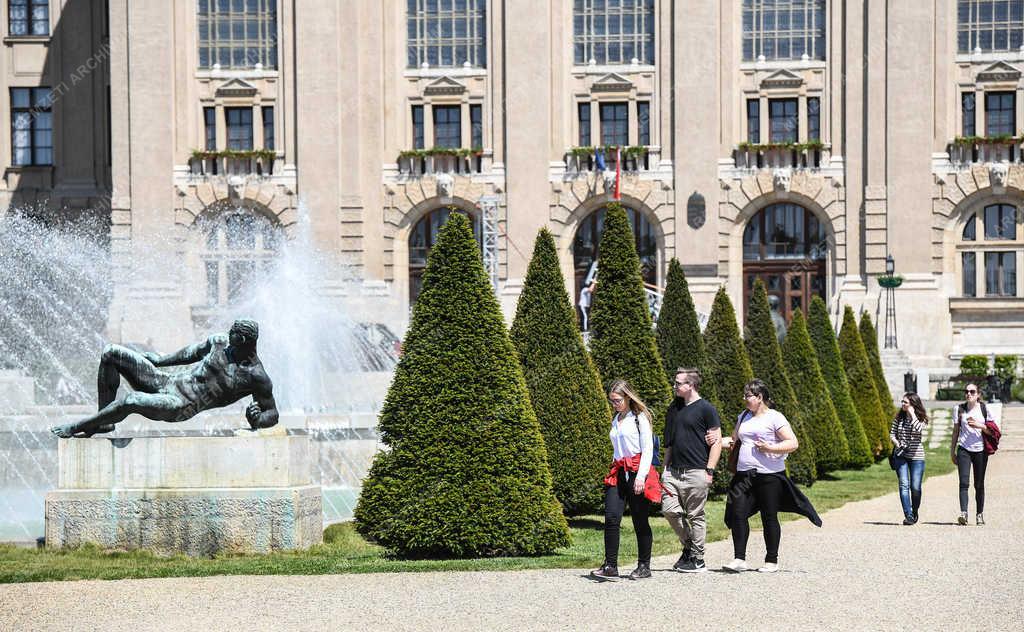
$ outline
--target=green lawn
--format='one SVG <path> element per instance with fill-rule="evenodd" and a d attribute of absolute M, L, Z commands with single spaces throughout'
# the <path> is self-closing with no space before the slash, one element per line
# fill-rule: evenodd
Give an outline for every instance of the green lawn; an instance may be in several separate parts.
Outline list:
<path fill-rule="evenodd" d="M 304 552 L 257 555 L 226 555 L 213 558 L 161 557 L 142 552 L 107 552 L 91 547 L 60 551 L 26 549 L 0 544 L 0 583 L 64 580 L 259 574 L 316 574 L 377 572 L 510 570 L 548 568 L 595 568 L 603 561 L 602 517 L 571 520 L 573 545 L 553 555 L 533 558 L 510 558 L 408 561 L 388 558 L 380 547 L 365 542 L 348 523 L 330 526 L 325 532 L 324 544 Z M 849 502 L 866 499 L 896 491 L 895 476 L 884 461 L 865 470 L 838 472 L 804 490 L 820 514 Z M 679 550 L 676 538 L 664 519 L 653 516 L 654 555 L 674 554 Z M 717 500 L 708 503 L 708 541 L 729 537 L 722 520 L 724 501 Z M 636 547 L 629 519 L 624 518 L 619 565 L 630 568 L 635 561 Z M 943 474 L 953 470 L 947 450 L 929 452 L 925 476 Z M 900 514 L 897 502 L 892 511 L 894 521 Z M 784 514 L 783 519 L 801 518 Z"/>

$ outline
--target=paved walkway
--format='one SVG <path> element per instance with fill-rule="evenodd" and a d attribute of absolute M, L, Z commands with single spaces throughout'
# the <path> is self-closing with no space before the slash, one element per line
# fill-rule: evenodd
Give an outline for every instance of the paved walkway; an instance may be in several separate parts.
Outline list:
<path fill-rule="evenodd" d="M 986 527 L 956 527 L 957 489 L 955 474 L 927 480 L 919 526 L 900 527 L 901 512 L 896 494 L 847 505 L 824 516 L 824 528 L 818 530 L 805 521 L 784 523 L 780 573 L 682 575 L 668 571 L 675 556 L 654 560 L 655 577 L 648 581 L 595 584 L 580 570 L 504 572 L 387 574 L 298 577 L 258 576 L 46 583 L 0 586 L 0 630 L 351 630 L 356 629 L 447 630 L 728 629 L 867 629 L 1018 630 L 1024 628 L 1024 550 L 1020 535 L 1024 530 L 1024 435 L 1024 422 L 989 463 Z M 710 544 L 706 558 L 716 566 L 732 558 L 730 542 Z M 763 556 L 763 542 L 755 532 L 747 558 L 754 563 Z"/>

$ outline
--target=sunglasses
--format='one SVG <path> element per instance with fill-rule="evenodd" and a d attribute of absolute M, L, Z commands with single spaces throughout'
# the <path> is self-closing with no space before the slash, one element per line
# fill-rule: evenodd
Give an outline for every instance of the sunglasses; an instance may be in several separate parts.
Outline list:
<path fill-rule="evenodd" d="M 975 389 L 965 389 L 965 394 L 976 394 L 978 391 Z"/>

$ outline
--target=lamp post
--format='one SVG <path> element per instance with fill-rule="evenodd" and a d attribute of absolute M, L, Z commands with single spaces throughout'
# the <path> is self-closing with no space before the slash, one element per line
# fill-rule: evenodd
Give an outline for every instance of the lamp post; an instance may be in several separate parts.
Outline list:
<path fill-rule="evenodd" d="M 885 304 L 886 302 L 884 348 L 898 348 L 897 337 L 894 290 L 902 284 L 902 278 L 895 275 L 895 263 L 894 258 L 890 253 L 885 259 L 885 276 L 879 277 L 879 283 L 885 290 Z"/>

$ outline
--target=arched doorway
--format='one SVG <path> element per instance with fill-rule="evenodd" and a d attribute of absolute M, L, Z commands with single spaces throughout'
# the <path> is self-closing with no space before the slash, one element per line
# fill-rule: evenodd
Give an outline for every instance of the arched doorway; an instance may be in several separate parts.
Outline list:
<path fill-rule="evenodd" d="M 478 246 L 481 246 L 481 220 L 480 215 L 454 206 L 447 206 L 431 210 L 418 220 L 411 230 L 408 240 L 409 264 L 409 304 L 410 308 L 415 302 L 422 288 L 422 276 L 426 266 L 430 251 L 436 242 L 440 229 L 453 212 L 462 213 L 471 219 L 473 230 Z"/>
<path fill-rule="evenodd" d="M 826 297 L 826 269 L 828 242 L 826 229 L 812 212 L 799 205 L 790 203 L 778 203 L 769 206 L 756 213 L 747 224 L 743 237 L 743 293 L 745 314 L 756 279 L 762 280 L 769 295 L 778 297 L 780 312 L 788 323 L 797 309 L 806 314 L 813 296 Z"/>
<path fill-rule="evenodd" d="M 574 296 L 578 298 L 583 285 L 599 256 L 599 245 L 607 209 L 602 207 L 584 218 L 578 226 L 573 242 L 574 274 Z M 633 208 L 625 207 L 633 231 L 636 249 L 640 260 L 642 281 L 652 289 L 656 287 L 658 267 L 658 249 L 656 232 L 654 227 L 641 212 Z"/>

